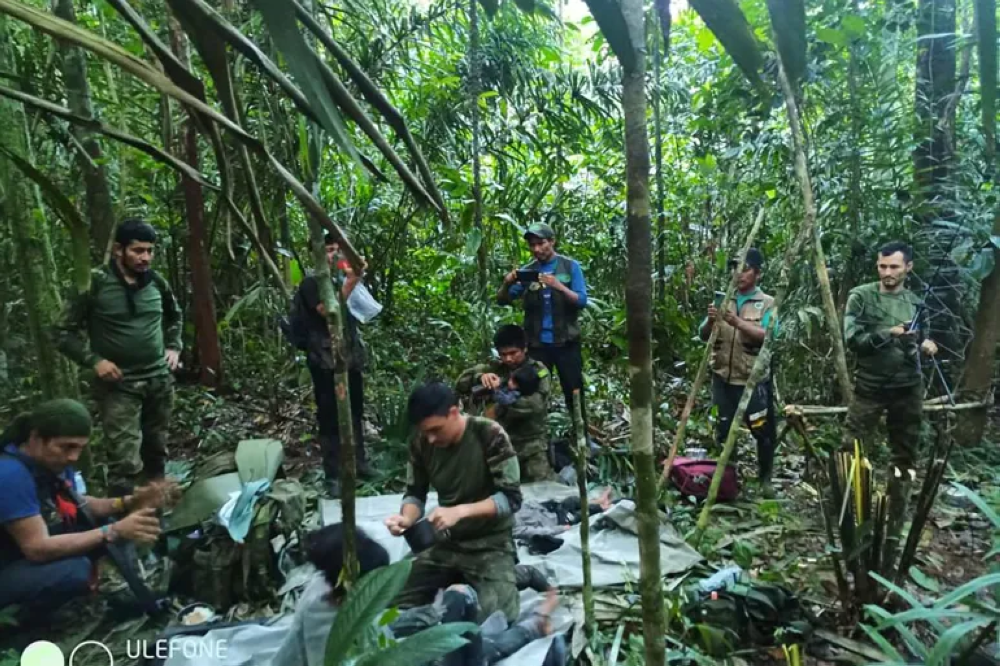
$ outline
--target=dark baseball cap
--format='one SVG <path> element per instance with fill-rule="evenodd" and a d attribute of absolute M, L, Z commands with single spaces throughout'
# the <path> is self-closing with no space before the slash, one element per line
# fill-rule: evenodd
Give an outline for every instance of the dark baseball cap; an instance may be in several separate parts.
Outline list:
<path fill-rule="evenodd" d="M 744 263 L 746 266 L 760 270 L 763 268 L 764 258 L 761 252 L 756 248 L 750 247 L 747 252 Z M 731 257 L 728 263 L 730 268 L 735 268 L 738 263 L 738 257 Z"/>
<path fill-rule="evenodd" d="M 543 223 L 533 223 L 528 227 L 523 236 L 526 239 L 533 236 L 543 239 L 553 239 L 555 236 L 554 230 L 548 225 Z"/>

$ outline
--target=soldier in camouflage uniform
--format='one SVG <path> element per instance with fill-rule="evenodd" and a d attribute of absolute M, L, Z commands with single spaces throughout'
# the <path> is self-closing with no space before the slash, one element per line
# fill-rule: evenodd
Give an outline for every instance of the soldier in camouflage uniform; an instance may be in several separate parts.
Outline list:
<path fill-rule="evenodd" d="M 500 328 L 494 336 L 494 344 L 500 359 L 475 366 L 462 373 L 456 384 L 456 390 L 460 395 L 474 397 L 478 387 L 492 391 L 507 385 L 511 375 L 522 367 L 531 366 L 535 368 L 540 380 L 538 390 L 530 395 L 522 395 L 512 404 L 498 408 L 495 413 L 496 420 L 504 427 L 517 454 L 522 482 L 544 480 L 553 476 L 547 455 L 548 445 L 548 427 L 547 423 L 548 403 L 551 387 L 551 375 L 544 364 L 527 356 L 527 335 L 519 325 L 507 325 Z M 481 401 L 471 399 L 474 408 L 481 407 Z"/>
<path fill-rule="evenodd" d="M 106 268 L 93 271 L 90 290 L 68 300 L 64 314 L 56 332 L 59 348 L 67 357 L 96 374 L 94 389 L 107 442 L 108 476 L 126 492 L 136 485 L 141 473 L 148 480 L 163 477 L 167 455 L 167 429 L 173 402 L 173 380 L 170 373 L 177 368 L 182 347 L 182 316 L 168 282 L 149 267 L 153 258 L 156 233 L 152 226 L 137 218 L 122 221 L 116 231 L 112 258 Z"/>
<path fill-rule="evenodd" d="M 893 543 L 898 541 L 915 466 L 921 430 L 923 385 L 920 360 L 921 352 L 929 356 L 936 355 L 937 345 L 927 337 L 928 321 L 925 308 L 920 307 L 918 297 L 905 286 L 906 277 L 912 269 L 912 248 L 895 240 L 881 247 L 876 261 L 880 281 L 855 287 L 849 295 L 844 318 L 845 345 L 856 355 L 855 397 L 848 411 L 844 445 L 853 450 L 853 440 L 869 442 L 884 411 L 886 418 L 893 469 L 889 476 L 890 523 L 887 532 L 887 547 L 892 551 Z"/>
<path fill-rule="evenodd" d="M 444 538 L 416 557 L 409 579 L 394 604 L 403 609 L 431 603 L 439 590 L 457 584 L 466 584 L 475 589 L 480 605 L 480 621 L 500 609 L 511 623 L 518 618 L 519 598 L 516 585 L 514 544 L 512 535 L 513 515 L 521 506 L 520 474 L 515 452 L 504 429 L 494 421 L 460 413 L 456 394 L 444 383 L 430 383 L 417 388 L 410 396 L 408 404 L 409 421 L 420 430 L 411 442 L 407 478 L 407 487 L 399 514 L 387 518 L 385 522 L 392 535 L 398 536 L 423 517 L 428 490 L 432 487 L 438 492 L 438 506 L 426 518 Z"/>

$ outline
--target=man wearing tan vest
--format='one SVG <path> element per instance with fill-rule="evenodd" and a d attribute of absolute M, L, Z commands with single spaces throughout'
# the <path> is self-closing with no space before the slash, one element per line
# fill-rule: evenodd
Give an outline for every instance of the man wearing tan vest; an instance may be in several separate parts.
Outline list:
<path fill-rule="evenodd" d="M 711 353 L 713 403 L 719 408 L 716 429 L 716 442 L 722 444 L 725 440 L 745 386 L 761 349 L 773 308 L 774 299 L 757 287 L 763 263 L 763 256 L 757 248 L 749 248 L 742 268 L 735 259 L 729 262 L 730 270 L 739 270 L 736 297 L 726 312 L 718 313 L 714 302 L 708 309 L 708 316 L 701 324 L 700 335 L 703 340 L 708 340 L 714 325 L 720 328 Z M 746 411 L 745 420 L 757 443 L 758 477 L 762 496 L 769 498 L 774 495 L 771 479 L 776 439 L 776 424 L 774 412 L 772 378 L 768 367 L 767 375 L 757 384 Z"/>

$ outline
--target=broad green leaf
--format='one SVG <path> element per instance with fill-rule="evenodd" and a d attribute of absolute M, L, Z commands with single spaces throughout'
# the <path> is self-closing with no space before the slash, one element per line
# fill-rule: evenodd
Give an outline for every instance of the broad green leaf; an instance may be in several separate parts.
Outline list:
<path fill-rule="evenodd" d="M 763 57 L 760 45 L 744 14 L 735 0 L 690 0 L 690 5 L 699 15 L 743 73 L 756 88 L 763 84 L 759 74 L 763 66 Z"/>
<path fill-rule="evenodd" d="M 974 503 L 979 510 L 991 521 L 996 529 L 1000 529 L 1000 515 L 988 504 L 982 498 L 978 493 L 959 483 L 953 481 L 952 486 Z M 993 236 L 995 242 L 1000 243 L 1000 236 Z"/>
<path fill-rule="evenodd" d="M 945 666 L 948 662 L 949 657 L 957 653 L 959 643 L 972 632 L 990 624 L 991 619 L 979 619 L 954 625 L 942 634 L 933 648 L 926 663 L 927 666 Z"/>
<path fill-rule="evenodd" d="M 893 645 L 875 629 L 864 624 L 859 624 L 862 630 L 877 646 L 884 654 L 900 663 L 905 663 L 905 659 Z"/>
<path fill-rule="evenodd" d="M 1000 573 L 994 573 L 979 577 L 960 586 L 934 603 L 934 607 L 943 608 L 958 602 L 982 589 L 996 585 L 1000 585 Z"/>
<path fill-rule="evenodd" d="M 806 69 L 806 28 L 804 0 L 766 0 L 776 43 L 781 60 L 790 82 L 793 86 L 802 79 Z"/>
<path fill-rule="evenodd" d="M 960 619 L 965 620 L 982 617 L 982 615 L 973 611 L 965 610 L 951 610 L 946 608 L 931 607 L 927 608 L 913 609 L 892 615 L 887 615 L 877 628 L 880 630 L 897 627 L 901 625 L 916 622 L 939 622 L 943 620 L 951 620 Z"/>
<path fill-rule="evenodd" d="M 627 25 L 620 4 L 615 0 L 585 0 L 591 14 L 597 22 L 602 34 L 621 64 L 626 73 L 634 71 L 636 66 L 635 54 Z"/>
<path fill-rule="evenodd" d="M 909 575 L 915 583 L 927 590 L 935 593 L 940 592 L 940 585 L 936 580 L 926 575 L 915 566 L 911 566 L 909 570 Z"/>
<path fill-rule="evenodd" d="M 468 234 L 465 249 L 465 254 L 470 257 L 475 257 L 478 251 L 482 241 L 482 233 L 480 229 L 475 228 Z"/>
<path fill-rule="evenodd" d="M 341 666 L 356 639 L 378 616 L 393 600 L 405 584 L 412 566 L 412 560 L 403 560 L 389 566 L 372 571 L 358 581 L 345 598 L 331 628 L 327 642 L 324 662 L 325 666 Z"/>
<path fill-rule="evenodd" d="M 466 623 L 441 624 L 421 631 L 381 651 L 367 654 L 358 661 L 356 666 L 420 666 L 434 662 L 435 660 L 469 643 L 461 634 L 478 632 L 479 628 L 475 623 Z"/>
<path fill-rule="evenodd" d="M 706 26 L 698 31 L 696 35 L 697 44 L 699 49 L 702 53 L 706 53 L 710 51 L 717 40 L 711 30 Z"/>
<path fill-rule="evenodd" d="M 821 27 L 816 29 L 816 35 L 820 40 L 837 46 L 844 47 L 848 46 L 849 40 L 845 32 L 836 29 Z"/>
<path fill-rule="evenodd" d="M 905 623 L 898 623 L 893 625 L 893 629 L 903 638 L 911 652 L 922 659 L 926 659 L 929 652 L 927 648 L 914 633 Z M 870 615 L 878 619 L 883 620 L 893 617 L 889 612 L 882 608 L 874 605 L 868 605 L 864 608 Z"/>
<path fill-rule="evenodd" d="M 254 0 L 254 4 L 261 13 L 271 35 L 307 99 L 321 126 L 348 155 L 362 168 L 366 168 L 345 127 L 340 114 L 323 80 L 316 54 L 309 48 L 297 26 L 295 15 L 284 0 Z"/>
<path fill-rule="evenodd" d="M 864 19 L 856 15 L 847 15 L 841 18 L 841 26 L 846 33 L 852 38 L 856 38 L 862 36 L 865 32 L 866 28 Z"/>
<path fill-rule="evenodd" d="M 870 571 L 869 576 L 873 579 L 878 582 L 889 591 L 895 594 L 908 603 L 915 609 L 924 609 L 925 607 L 922 603 L 911 594 L 903 588 L 894 584 L 879 574 Z M 939 621 L 932 618 L 927 618 L 934 628 L 940 631 L 944 630 L 943 624 Z"/>

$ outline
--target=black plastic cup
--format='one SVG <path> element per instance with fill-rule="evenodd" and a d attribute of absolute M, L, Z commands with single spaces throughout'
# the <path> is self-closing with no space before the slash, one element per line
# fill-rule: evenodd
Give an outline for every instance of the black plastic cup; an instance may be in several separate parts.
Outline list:
<path fill-rule="evenodd" d="M 403 536 L 413 553 L 420 553 L 432 547 L 438 541 L 438 533 L 430 522 L 426 519 L 422 519 L 403 532 Z"/>

